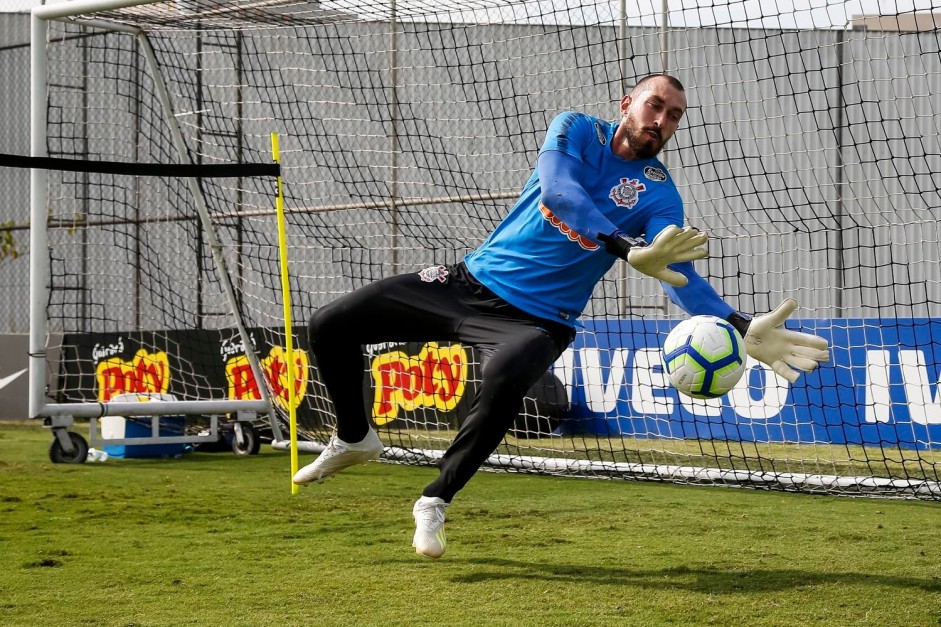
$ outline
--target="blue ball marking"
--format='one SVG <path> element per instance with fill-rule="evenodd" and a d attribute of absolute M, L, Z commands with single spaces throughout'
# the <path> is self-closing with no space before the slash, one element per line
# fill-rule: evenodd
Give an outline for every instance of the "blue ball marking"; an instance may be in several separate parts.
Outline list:
<path fill-rule="evenodd" d="M 695 393 L 708 398 L 716 398 L 724 395 L 724 393 L 715 393 L 711 391 L 716 372 L 730 365 L 744 363 L 740 355 L 740 347 L 734 326 L 724 321 L 715 323 L 724 330 L 729 337 L 732 350 L 729 354 L 715 361 L 711 361 L 698 352 L 692 345 L 693 336 L 689 335 L 683 344 L 666 355 L 664 360 L 667 372 L 671 373 L 670 364 L 679 357 L 687 355 L 703 369 L 704 378 L 701 386 L 694 390 Z"/>

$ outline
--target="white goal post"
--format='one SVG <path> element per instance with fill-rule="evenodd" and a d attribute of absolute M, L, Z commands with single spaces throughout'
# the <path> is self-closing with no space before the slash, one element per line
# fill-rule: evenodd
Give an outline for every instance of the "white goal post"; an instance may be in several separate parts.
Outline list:
<path fill-rule="evenodd" d="M 436 0 L 222 0 L 78 1 L 35 8 L 33 15 L 32 155 L 78 161 L 207 166 L 271 162 L 269 133 L 278 132 L 291 265 L 289 281 L 296 381 L 288 381 L 273 184 L 267 177 L 154 177 L 35 169 L 32 180 L 30 380 L 31 414 L 54 420 L 107 415 L 151 415 L 154 404 L 110 402 L 120 394 L 171 394 L 166 412 L 209 415 L 247 411 L 269 416 L 275 448 L 288 447 L 280 430 L 293 394 L 304 451 L 319 450 L 335 428 L 334 409 L 306 344 L 305 324 L 313 312 L 347 292 L 393 274 L 458 262 L 499 224 L 530 174 L 551 119 L 567 109 L 616 120 L 618 102 L 640 76 L 665 70 L 685 84 L 690 108 L 663 155 L 686 205 L 687 221 L 710 233 L 709 256 L 696 267 L 736 310 L 761 315 L 792 294 L 801 304 L 789 325 L 827 338 L 832 361 L 792 385 L 753 361 L 739 385 L 723 398 L 696 402 L 671 388 L 662 366 L 662 340 L 684 315 L 656 284 L 619 263 L 596 287 L 572 345 L 528 395 L 509 434 L 486 464 L 490 470 L 728 485 L 804 492 L 941 499 L 941 95 L 941 0 L 888 14 L 864 15 L 866 3 L 826 0 L 805 11 L 781 5 L 754 17 L 744 0 L 729 0 L 690 10 L 644 0 Z M 384 445 L 386 461 L 435 465 L 459 428 L 479 379 L 475 347 L 433 341 L 364 347 L 363 398 Z"/>

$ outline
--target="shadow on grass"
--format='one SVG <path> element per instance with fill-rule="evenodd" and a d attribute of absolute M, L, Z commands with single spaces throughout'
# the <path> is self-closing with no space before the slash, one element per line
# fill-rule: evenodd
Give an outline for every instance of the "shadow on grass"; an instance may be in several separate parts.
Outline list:
<path fill-rule="evenodd" d="M 941 578 L 921 578 L 847 572 L 812 572 L 804 570 L 770 570 L 754 569 L 732 570 L 713 568 L 693 568 L 682 566 L 654 570 L 568 564 L 538 563 L 492 558 L 465 559 L 464 562 L 484 569 L 452 576 L 451 580 L 456 583 L 475 583 L 514 579 L 539 579 L 556 582 L 589 582 L 601 585 L 621 585 L 648 588 L 673 588 L 709 594 L 729 594 L 777 591 L 795 588 L 828 584 L 851 585 L 872 585 L 914 589 L 941 593 Z"/>

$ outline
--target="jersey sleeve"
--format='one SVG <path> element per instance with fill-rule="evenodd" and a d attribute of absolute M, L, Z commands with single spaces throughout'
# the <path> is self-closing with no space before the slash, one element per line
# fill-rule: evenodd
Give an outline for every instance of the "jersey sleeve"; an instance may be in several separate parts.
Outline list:
<path fill-rule="evenodd" d="M 683 227 L 685 222 L 685 213 L 682 198 L 671 182 L 670 192 L 664 196 L 654 212 L 647 219 L 643 232 L 638 234 L 643 236 L 647 242 L 652 242 L 660 232 L 670 226 Z"/>
<path fill-rule="evenodd" d="M 617 230 L 616 226 L 597 209 L 592 198 L 582 185 L 580 173 L 583 163 L 566 153 L 550 150 L 539 155 L 537 166 L 540 182 L 541 204 L 573 231 L 593 241 L 598 241 L 599 234 L 610 234 Z"/>
<path fill-rule="evenodd" d="M 555 151 L 560 152 L 582 162 L 582 151 L 594 137 L 594 130 L 591 118 L 582 113 L 569 111 L 561 113 L 554 118 L 550 124 L 540 151 L 540 156 L 549 151 Z"/>
<path fill-rule="evenodd" d="M 683 274 L 689 280 L 685 287 L 674 287 L 666 283 L 660 283 L 671 301 L 691 315 L 713 315 L 723 319 L 728 318 L 735 310 L 722 299 L 711 285 L 696 272 L 692 262 L 683 262 L 685 263 L 672 264 L 668 267 Z"/>
<path fill-rule="evenodd" d="M 542 204 L 574 232 L 598 243 L 599 234 L 610 234 L 618 229 L 596 206 L 591 196 L 582 183 L 583 177 L 581 170 L 585 166 L 583 152 L 590 142 L 596 141 L 596 133 L 592 118 L 580 112 L 565 112 L 556 116 L 550 124 L 537 162 Z"/>

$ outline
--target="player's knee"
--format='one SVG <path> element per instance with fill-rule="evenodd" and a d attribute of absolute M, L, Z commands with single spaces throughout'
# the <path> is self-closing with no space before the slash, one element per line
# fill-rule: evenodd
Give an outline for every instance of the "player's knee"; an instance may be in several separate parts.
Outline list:
<path fill-rule="evenodd" d="M 327 341 L 332 337 L 341 337 L 343 328 L 342 316 L 338 315 L 335 307 L 328 305 L 316 311 L 310 318 L 308 322 L 308 338 L 311 348 L 315 349 Z"/>
<path fill-rule="evenodd" d="M 532 363 L 525 359 L 508 359 L 504 360 L 492 360 L 485 364 L 481 372 L 481 397 L 493 399 L 497 402 L 505 402 L 510 399 L 521 398 L 529 387 L 531 378 L 542 374 L 534 375 L 535 370 Z"/>
<path fill-rule="evenodd" d="M 481 367 L 482 386 L 495 396 L 506 398 L 518 396 L 522 397 L 529 388 L 551 365 L 557 355 L 557 350 L 548 334 L 540 330 L 536 330 L 527 337 L 520 337 L 516 345 L 503 347 L 503 350 L 483 355 Z"/>

